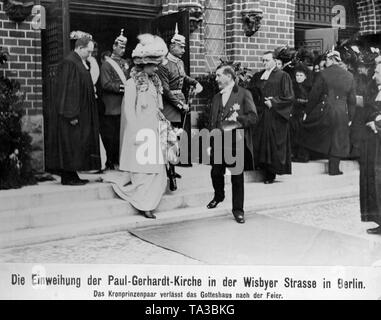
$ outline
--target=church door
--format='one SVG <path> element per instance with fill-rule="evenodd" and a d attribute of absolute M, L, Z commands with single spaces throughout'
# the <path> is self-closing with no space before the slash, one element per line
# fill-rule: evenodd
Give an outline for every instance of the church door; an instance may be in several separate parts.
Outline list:
<path fill-rule="evenodd" d="M 295 44 L 297 48 L 304 47 L 312 51 L 316 51 L 321 54 L 328 50 L 331 50 L 334 45 L 335 47 L 339 38 L 339 30 L 335 28 L 323 28 L 319 29 L 295 30 Z"/>

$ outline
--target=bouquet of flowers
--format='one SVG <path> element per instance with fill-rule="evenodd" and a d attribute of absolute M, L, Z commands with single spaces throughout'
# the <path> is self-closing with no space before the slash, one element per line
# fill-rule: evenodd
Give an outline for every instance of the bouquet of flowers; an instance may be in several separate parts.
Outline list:
<path fill-rule="evenodd" d="M 239 115 L 238 112 L 240 109 L 240 105 L 237 103 L 235 103 L 230 109 L 228 114 L 227 115 L 223 120 L 221 124 L 221 129 L 224 131 L 232 131 L 232 130 L 240 128 L 241 126 L 237 119 Z"/>
<path fill-rule="evenodd" d="M 160 143 L 165 162 L 168 163 L 177 164 L 179 161 L 179 156 L 180 150 L 178 137 L 183 133 L 183 129 L 173 128 L 170 122 L 164 116 L 161 111 L 158 111 L 159 127 Z"/>

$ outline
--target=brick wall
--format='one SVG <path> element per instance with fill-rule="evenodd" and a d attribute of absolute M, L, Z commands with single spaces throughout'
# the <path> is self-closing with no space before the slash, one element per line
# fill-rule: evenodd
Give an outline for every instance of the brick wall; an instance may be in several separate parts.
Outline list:
<path fill-rule="evenodd" d="M 276 1 L 260 0 L 250 0 L 250 9 L 261 9 L 263 12 L 263 18 L 261 22 L 261 27 L 257 33 L 250 37 L 245 36 L 243 31 L 241 11 L 247 8 L 247 0 L 226 0 L 226 37 L 227 57 L 231 60 L 243 63 L 241 64 L 255 71 L 261 69 L 261 57 L 265 51 L 272 50 L 280 46 L 287 44 L 292 47 L 294 46 L 294 30 L 295 8 L 295 0 L 280 0 Z"/>
<path fill-rule="evenodd" d="M 7 64 L 0 66 L 0 74 L 5 75 L 20 82 L 21 88 L 25 93 L 26 98 L 24 104 L 25 110 L 25 114 L 23 118 L 23 129 L 29 133 L 33 139 L 33 150 L 32 154 L 33 162 L 32 164 L 35 170 L 39 171 L 43 170 L 43 161 L 44 157 L 43 150 L 43 129 L 42 106 L 42 72 L 41 49 L 41 36 L 40 31 L 33 29 L 31 25 L 32 18 L 31 16 L 24 22 L 17 24 L 9 19 L 3 10 L 3 2 L 0 2 L 0 46 L 7 48 L 10 54 L 10 58 Z"/>
<path fill-rule="evenodd" d="M 202 0 L 198 2 L 204 6 L 203 26 L 190 35 L 190 42 L 191 76 L 195 77 L 215 70 L 221 57 L 238 62 L 254 71 L 258 71 L 262 68 L 261 59 L 264 52 L 286 44 L 293 47 L 294 41 L 295 0 Z M 246 9 L 261 9 L 263 13 L 262 25 L 259 31 L 250 38 L 244 34 L 241 11 Z M 184 0 L 163 0 L 163 14 L 177 12 L 178 6 Z M 201 111 L 205 104 L 204 99 L 194 99 L 193 104 L 194 111 Z M 195 126 L 197 114 L 191 116 Z"/>
<path fill-rule="evenodd" d="M 360 34 L 363 35 L 376 34 L 381 32 L 381 1 L 377 0 L 357 0 L 357 6 L 359 18 L 360 28 Z"/>

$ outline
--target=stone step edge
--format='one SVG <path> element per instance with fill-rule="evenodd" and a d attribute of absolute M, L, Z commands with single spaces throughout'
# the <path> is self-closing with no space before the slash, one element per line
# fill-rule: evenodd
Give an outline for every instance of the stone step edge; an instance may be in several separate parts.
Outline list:
<path fill-rule="evenodd" d="M 58 203 L 45 206 L 19 209 L 0 210 L 0 218 L 6 216 L 11 216 L 16 214 L 21 215 L 26 215 L 41 214 L 41 210 L 45 212 L 62 210 L 62 203 Z M 97 199 L 80 202 L 75 202 L 67 205 L 65 209 L 70 210 L 76 209 L 77 211 L 83 208 L 90 208 L 93 206 L 99 206 L 100 202 L 105 205 L 120 204 L 123 200 L 116 196 L 109 199 Z M 209 193 L 207 194 L 213 193 L 212 185 L 202 188 L 185 189 L 164 194 L 163 199 L 166 200 L 176 197 L 176 198 L 183 197 L 196 196 L 202 194 Z M 247 182 L 245 185 L 245 194 L 259 190 L 251 190 L 260 185 L 260 183 L 252 182 Z M 262 186 L 265 188 L 273 187 L 278 192 L 281 185 L 288 182 L 286 177 L 285 180 L 280 180 L 278 184 L 274 184 L 270 186 Z M 231 184 L 226 184 L 226 195 L 229 199 L 231 191 Z M 340 188 L 336 187 L 332 187 L 328 186 L 328 188 L 323 190 L 314 190 L 320 192 L 326 190 L 336 190 Z M 351 175 L 347 175 L 348 178 L 358 177 L 356 173 Z M 112 188 L 111 184 L 104 186 L 108 188 Z M 312 178 L 303 181 L 316 180 Z M 342 175 L 339 179 L 343 179 Z M 294 182 L 299 180 L 293 180 Z"/>
<path fill-rule="evenodd" d="M 126 231 L 132 228 L 136 228 L 153 227 L 181 222 L 221 216 L 230 216 L 233 224 L 234 221 L 231 212 L 231 203 L 226 203 L 213 210 L 209 210 L 204 207 L 198 207 L 179 209 L 163 212 L 157 215 L 158 219 L 154 220 L 149 220 L 139 215 L 117 218 L 92 221 L 86 221 L 81 224 L 69 224 L 65 225 L 16 231 L 0 234 L 0 248 L 4 249 L 53 241 L 56 241 L 78 237 Z M 346 188 L 334 194 L 330 192 L 321 193 L 317 195 L 314 193 L 294 196 L 293 198 L 283 196 L 278 198 L 278 202 L 270 201 L 266 199 L 247 201 L 245 205 L 245 210 L 248 215 L 266 210 L 277 209 L 284 207 L 331 200 L 338 200 L 358 196 L 358 190 L 355 188 Z"/>
<path fill-rule="evenodd" d="M 63 192 L 76 192 L 84 190 L 88 191 L 93 188 L 94 192 L 99 192 L 100 188 L 101 189 L 109 190 L 113 186 L 109 183 L 94 182 L 84 186 L 70 187 L 62 186 L 62 189 L 55 188 L 48 190 L 39 190 L 37 185 L 33 190 L 27 190 L 28 192 L 24 193 L 23 189 L 11 190 L 4 190 L 4 194 L 1 189 L 0 193 L 0 201 L 7 198 L 20 197 L 33 196 L 37 196 L 43 194 L 48 194 L 50 195 L 55 193 L 59 194 Z M 304 181 L 314 180 L 318 177 L 326 177 L 328 174 L 313 174 L 315 175 L 303 176 L 297 176 L 287 175 L 277 176 L 277 179 L 281 179 L 278 181 L 287 182 L 288 177 L 292 177 L 292 181 Z M 340 178 L 359 176 L 359 171 L 350 171 L 352 172 L 344 173 Z M 248 183 L 261 183 L 259 182 L 251 181 L 250 178 L 253 178 L 249 172 L 245 176 L 245 182 Z M 226 184 L 230 184 L 230 175 L 225 175 L 225 180 Z M 185 179 L 177 179 L 179 185 L 181 185 L 183 181 L 187 182 L 187 178 Z M 191 188 L 186 191 L 192 192 L 201 188 L 196 187 Z M 201 177 L 190 177 L 189 180 L 195 180 Z M 210 185 L 212 184 L 211 179 L 209 174 L 207 179 L 210 180 Z M 258 172 L 257 174 L 259 175 L 262 173 Z M 6 193 L 10 191 L 13 193 Z M 0 210 L 1 213 L 1 207 Z"/>

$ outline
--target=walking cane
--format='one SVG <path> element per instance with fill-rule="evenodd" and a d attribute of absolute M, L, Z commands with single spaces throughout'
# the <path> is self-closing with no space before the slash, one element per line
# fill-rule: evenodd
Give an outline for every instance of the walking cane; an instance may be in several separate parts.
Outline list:
<path fill-rule="evenodd" d="M 194 88 L 195 89 L 192 85 L 189 90 L 188 97 L 186 103 L 188 106 L 190 108 L 190 102 L 194 92 Z M 183 122 L 182 128 L 184 131 L 186 122 L 187 118 L 189 112 L 190 114 L 190 109 L 189 110 L 186 112 Z"/>

